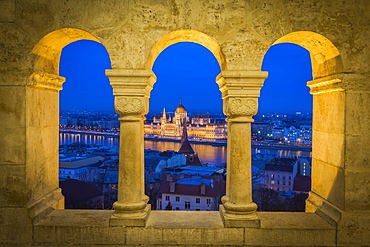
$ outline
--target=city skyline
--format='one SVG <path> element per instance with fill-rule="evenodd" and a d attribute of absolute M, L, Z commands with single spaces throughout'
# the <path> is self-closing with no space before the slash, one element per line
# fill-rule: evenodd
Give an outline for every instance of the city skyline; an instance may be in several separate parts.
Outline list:
<path fill-rule="evenodd" d="M 205 112 L 216 113 L 222 113 L 222 103 L 221 94 L 214 80 L 221 70 L 217 61 L 209 50 L 198 44 L 187 42 L 182 42 L 169 47 L 160 54 L 154 64 L 153 71 L 157 75 L 157 80 L 151 93 L 149 114 L 162 112 L 164 107 L 170 112 L 175 110 L 181 99 L 188 112 L 193 113 Z M 105 75 L 105 69 L 111 69 L 109 56 L 103 45 L 96 42 L 84 40 L 67 45 L 63 50 L 60 65 L 60 75 L 67 78 L 60 95 L 61 103 L 61 111 L 80 110 L 114 112 L 112 89 L 109 84 L 109 80 Z M 269 75 L 264 84 L 259 101 L 259 112 L 289 113 L 298 112 L 308 113 L 312 112 L 312 97 L 307 86 L 304 85 L 306 81 L 312 80 L 312 72 L 310 59 L 308 51 L 299 46 L 291 44 L 280 44 L 271 47 L 267 53 L 262 64 L 262 70 L 269 71 Z"/>

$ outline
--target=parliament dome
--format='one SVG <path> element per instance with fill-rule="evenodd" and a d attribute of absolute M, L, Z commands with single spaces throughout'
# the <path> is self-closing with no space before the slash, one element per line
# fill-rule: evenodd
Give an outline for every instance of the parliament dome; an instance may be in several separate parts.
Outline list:
<path fill-rule="evenodd" d="M 175 112 L 178 113 L 186 113 L 187 112 L 185 108 L 182 104 L 182 101 L 180 101 L 180 105 L 177 107 Z"/>

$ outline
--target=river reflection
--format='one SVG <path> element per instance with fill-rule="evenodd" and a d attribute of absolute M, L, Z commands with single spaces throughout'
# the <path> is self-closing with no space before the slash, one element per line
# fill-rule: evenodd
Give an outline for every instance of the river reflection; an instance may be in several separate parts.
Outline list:
<path fill-rule="evenodd" d="M 94 145 L 105 146 L 109 148 L 113 148 L 119 145 L 119 137 L 112 137 L 95 135 L 83 134 L 60 133 L 59 144 L 61 145 L 75 143 L 82 143 L 90 145 Z M 226 146 L 216 146 L 197 144 L 192 144 L 194 151 L 198 153 L 198 155 L 203 163 L 207 163 L 211 164 L 220 165 L 226 162 Z M 288 158 L 301 156 L 308 157 L 311 155 L 310 152 L 300 151 L 284 150 L 262 149 L 256 148 L 252 148 L 252 154 L 257 154 L 257 153 L 274 155 L 275 157 Z M 153 141 L 144 141 L 144 148 L 149 149 L 163 151 L 169 150 L 173 150 L 177 151 L 180 147 L 180 143 L 171 142 Z"/>

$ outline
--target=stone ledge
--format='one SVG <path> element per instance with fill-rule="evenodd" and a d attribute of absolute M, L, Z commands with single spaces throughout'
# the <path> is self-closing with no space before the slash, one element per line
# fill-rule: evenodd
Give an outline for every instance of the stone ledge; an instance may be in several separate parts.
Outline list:
<path fill-rule="evenodd" d="M 146 226 L 147 227 L 152 227 L 179 228 L 223 228 L 223 224 L 218 211 L 168 211 L 152 210 Z"/>
<path fill-rule="evenodd" d="M 109 219 L 114 212 L 110 210 L 54 210 L 54 211 L 34 225 L 34 243 L 53 244 L 71 244 L 75 245 L 106 244 L 124 244 L 125 238 L 125 227 L 109 227 Z"/>
<path fill-rule="evenodd" d="M 317 215 L 313 213 L 265 212 L 257 213 L 261 221 L 260 228 L 224 228 L 218 211 L 203 212 L 189 211 L 151 211 L 146 227 L 109 227 L 109 219 L 114 211 L 108 210 L 55 210 L 34 226 L 34 244 L 61 245 L 86 245 L 91 246 L 99 244 L 109 246 L 120 245 L 161 246 L 178 245 L 195 246 L 314 246 L 336 246 L 336 230 Z"/>

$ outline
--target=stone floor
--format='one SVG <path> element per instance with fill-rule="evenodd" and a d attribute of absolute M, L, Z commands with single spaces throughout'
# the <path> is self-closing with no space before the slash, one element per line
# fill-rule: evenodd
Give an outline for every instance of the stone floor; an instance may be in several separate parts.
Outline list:
<path fill-rule="evenodd" d="M 102 210 L 55 210 L 34 226 L 34 245 L 65 246 L 71 245 L 78 246 L 133 246 L 137 245 L 144 246 L 243 246 L 336 246 L 336 230 L 316 214 L 308 213 L 262 212 L 258 214 L 261 223 L 259 228 L 224 228 L 218 211 L 203 212 L 191 211 L 151 211 L 146 227 L 109 227 L 109 218 L 114 211 Z"/>

